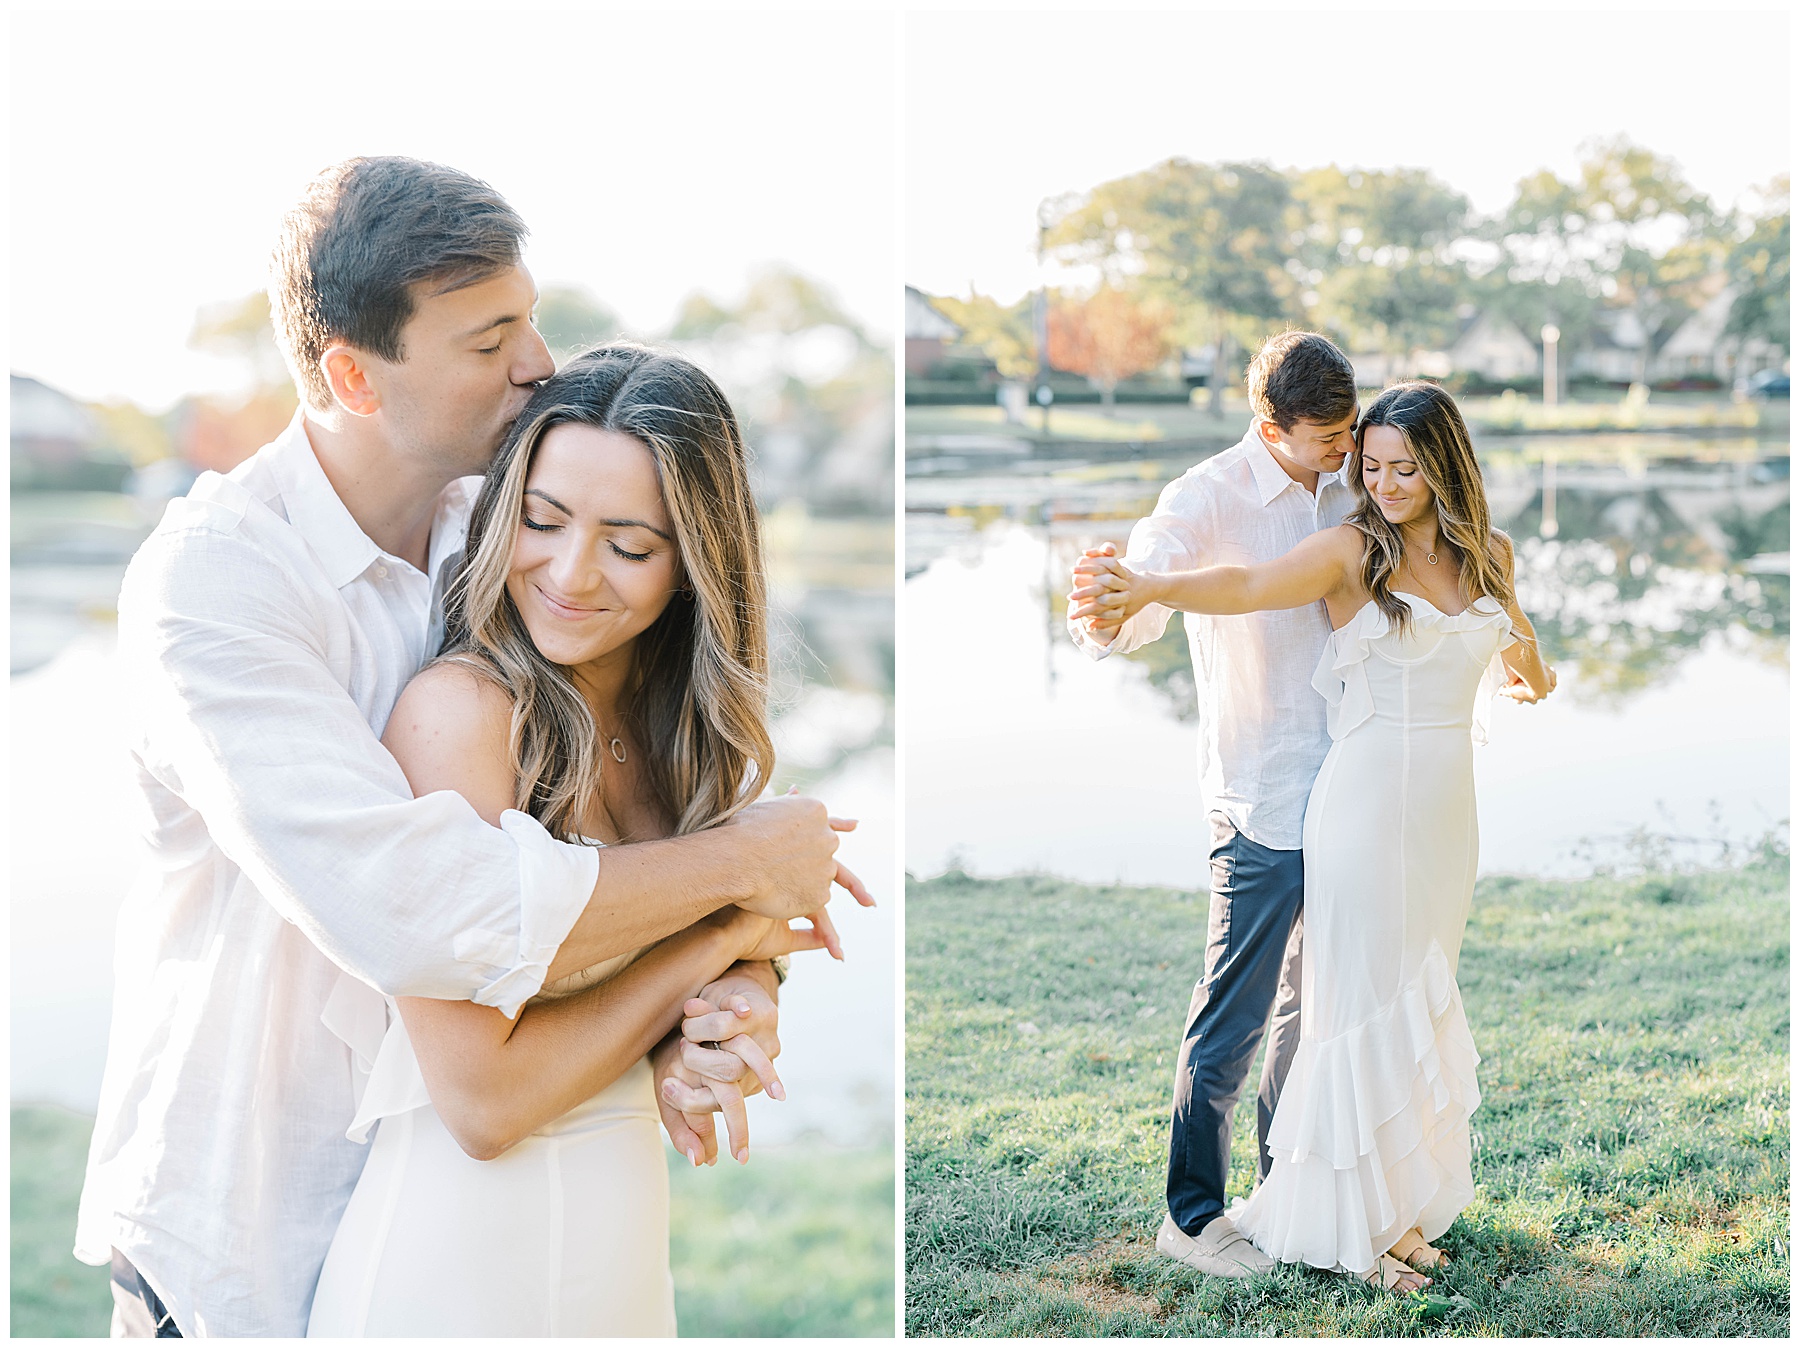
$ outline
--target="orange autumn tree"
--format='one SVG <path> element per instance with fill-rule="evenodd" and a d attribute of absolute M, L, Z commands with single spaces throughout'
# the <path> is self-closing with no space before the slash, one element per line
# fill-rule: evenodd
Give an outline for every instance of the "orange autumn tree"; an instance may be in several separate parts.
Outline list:
<path fill-rule="evenodd" d="M 1111 287 L 1104 287 L 1087 300 L 1058 302 L 1048 314 L 1048 355 L 1052 367 L 1084 376 L 1100 389 L 1103 405 L 1110 410 L 1118 382 L 1155 368 L 1168 355 L 1172 313 L 1161 301 L 1139 299 Z"/>

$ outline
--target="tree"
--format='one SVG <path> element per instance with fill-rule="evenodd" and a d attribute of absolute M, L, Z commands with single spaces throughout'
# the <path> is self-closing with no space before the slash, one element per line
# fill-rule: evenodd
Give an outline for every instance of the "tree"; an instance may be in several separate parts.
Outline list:
<path fill-rule="evenodd" d="M 208 305 L 199 310 L 188 342 L 192 349 L 223 358 L 245 362 L 250 369 L 254 391 L 258 393 L 289 387 L 290 376 L 275 338 L 267 292 L 258 291 L 241 298 Z"/>
<path fill-rule="evenodd" d="M 1727 322 L 1726 335 L 1743 338 L 1760 337 L 1786 350 L 1789 346 L 1789 241 L 1788 176 L 1782 174 L 1765 193 L 1765 208 L 1751 217 L 1743 236 L 1731 250 L 1726 265 L 1728 277 L 1737 292 Z"/>
<path fill-rule="evenodd" d="M 1446 345 L 1453 335 L 1458 309 L 1468 293 L 1468 275 L 1452 252 L 1467 231 L 1470 208 L 1467 199 L 1422 170 L 1346 171 L 1333 166 L 1301 175 L 1294 190 L 1303 220 L 1303 242 L 1289 268 L 1308 288 L 1301 295 L 1318 314 L 1317 326 L 1338 330 L 1358 346 L 1378 348 L 1396 363 L 1418 348 Z"/>
<path fill-rule="evenodd" d="M 621 327 L 616 315 L 582 288 L 564 285 L 550 285 L 541 290 L 535 316 L 535 325 L 559 366 L 572 356 L 617 335 Z"/>
<path fill-rule="evenodd" d="M 1510 278 L 1557 295 L 1577 290 L 1592 302 L 1607 302 L 1631 312 L 1646 337 L 1636 357 L 1636 379 L 1644 383 L 1654 353 L 1703 299 L 1703 280 L 1719 265 L 1722 242 L 1721 223 L 1708 198 L 1689 184 L 1675 163 L 1623 138 L 1588 143 L 1575 181 L 1567 183 L 1546 170 L 1520 181 L 1514 200 L 1490 231 L 1504 253 Z"/>
<path fill-rule="evenodd" d="M 990 359 L 1001 376 L 1010 380 L 1029 379 L 1037 369 L 1036 341 L 1032 329 L 1032 299 L 1028 297 L 1009 307 L 1001 305 L 991 298 L 971 292 L 967 300 L 936 296 L 932 303 L 962 330 L 964 343 L 978 348 Z"/>
<path fill-rule="evenodd" d="M 1264 163 L 1201 163 L 1175 158 L 1136 174 L 1100 185 L 1052 221 L 1045 240 L 1053 255 L 1065 263 L 1096 267 L 1115 287 L 1129 278 L 1146 296 L 1166 303 L 1176 337 L 1187 343 L 1216 343 L 1210 402 L 1214 416 L 1222 414 L 1221 392 L 1233 336 L 1254 339 L 1291 310 L 1294 286 L 1285 264 L 1293 243 L 1289 226 L 1290 189 L 1286 178 Z"/>
<path fill-rule="evenodd" d="M 1055 367 L 1085 376 L 1100 389 L 1104 407 L 1111 409 L 1118 382 L 1154 368 L 1168 355 L 1170 320 L 1169 307 L 1157 300 L 1141 301 L 1108 285 L 1083 302 L 1060 301 L 1051 308 L 1048 318 L 1049 360 Z"/>

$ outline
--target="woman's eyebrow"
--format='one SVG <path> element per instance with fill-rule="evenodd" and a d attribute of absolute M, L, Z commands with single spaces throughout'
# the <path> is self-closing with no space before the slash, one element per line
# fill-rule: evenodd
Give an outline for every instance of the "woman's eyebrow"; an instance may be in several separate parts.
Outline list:
<path fill-rule="evenodd" d="M 630 518 L 612 518 L 600 520 L 601 524 L 612 527 L 642 527 L 668 542 L 674 542 L 671 534 L 645 520 Z M 574 512 L 547 492 L 536 488 L 528 488 L 524 494 L 538 497 L 570 517 L 574 517 Z"/>
<path fill-rule="evenodd" d="M 655 534 L 664 540 L 670 542 L 674 541 L 671 535 L 658 527 L 646 521 L 638 519 L 607 519 L 600 522 L 611 527 L 641 527 Z"/>

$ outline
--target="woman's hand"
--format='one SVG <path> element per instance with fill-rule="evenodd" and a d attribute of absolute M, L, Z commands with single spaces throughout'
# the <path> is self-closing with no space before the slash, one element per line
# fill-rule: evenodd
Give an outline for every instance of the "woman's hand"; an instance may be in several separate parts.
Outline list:
<path fill-rule="evenodd" d="M 1499 690 L 1499 695 L 1508 697 L 1522 704 L 1532 704 L 1540 701 L 1554 691 L 1557 685 L 1557 675 L 1553 666 L 1544 665 L 1546 687 L 1540 693 L 1523 674 L 1508 668 L 1509 681 Z"/>
<path fill-rule="evenodd" d="M 1088 619 L 1089 630 L 1098 636 L 1114 633 L 1130 618 L 1155 599 L 1154 581 L 1148 574 L 1134 571 L 1107 550 L 1097 549 L 1084 554 L 1076 563 L 1072 573 L 1074 587 L 1068 595 L 1070 619 Z"/>
<path fill-rule="evenodd" d="M 785 1100 L 785 1091 L 772 1062 L 780 1052 L 777 1009 L 772 998 L 751 979 L 726 977 L 684 1004 L 677 1063 L 672 1062 L 661 1087 L 659 1104 L 676 1146 L 682 1147 L 677 1128 L 701 1142 L 709 1164 L 717 1154 L 710 1114 L 715 1111 L 725 1114 L 732 1153 L 741 1163 L 748 1160 L 748 1123 L 744 1097 L 766 1088 L 772 1099 Z M 670 1121 L 671 1110 L 678 1116 L 679 1125 Z"/>

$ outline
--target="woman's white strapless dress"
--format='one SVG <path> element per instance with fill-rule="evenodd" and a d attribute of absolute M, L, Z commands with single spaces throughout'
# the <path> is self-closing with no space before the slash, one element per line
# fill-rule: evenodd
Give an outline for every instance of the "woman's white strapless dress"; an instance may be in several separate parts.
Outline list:
<path fill-rule="evenodd" d="M 325 1011 L 325 1023 L 350 1044 L 365 1082 L 350 1136 L 362 1141 L 378 1123 L 369 1156 L 325 1260 L 307 1329 L 309 1337 L 496 1336 L 672 1336 L 676 1332 L 669 1253 L 668 1179 L 650 1067 L 641 1059 L 612 1085 L 488 1162 L 464 1154 L 436 1114 L 397 1008 L 367 986 L 344 974 Z M 641 953 L 633 951 L 545 986 L 532 1002 L 568 995 L 614 976 Z"/>
<path fill-rule="evenodd" d="M 1252 1195 L 1230 1213 L 1241 1231 L 1274 1260 L 1365 1273 L 1410 1228 L 1418 1226 L 1428 1240 L 1442 1234 L 1473 1196 L 1469 1120 L 1479 1103 L 1475 1051 L 1455 976 L 1478 863 L 1472 747 L 1486 740 L 1487 711 L 1505 675 L 1497 653 L 1514 639 L 1500 605 L 1484 596 L 1459 615 L 1445 615 L 1421 597 L 1403 595 L 1414 616 L 1409 633 L 1400 636 L 1372 602 L 1332 635 L 1313 681 L 1326 700 L 1332 744 L 1310 795 L 1304 829 L 1306 950 L 1303 967 L 1301 1039 L 1270 1127 L 1271 1170 Z"/>

